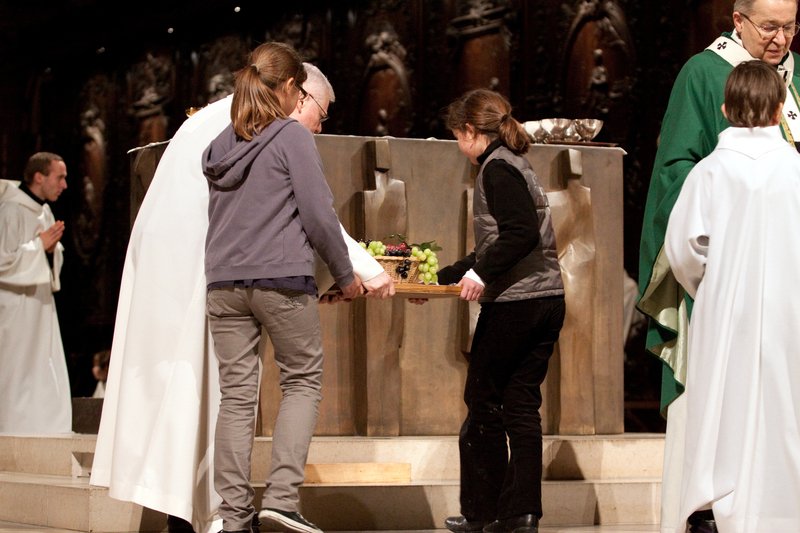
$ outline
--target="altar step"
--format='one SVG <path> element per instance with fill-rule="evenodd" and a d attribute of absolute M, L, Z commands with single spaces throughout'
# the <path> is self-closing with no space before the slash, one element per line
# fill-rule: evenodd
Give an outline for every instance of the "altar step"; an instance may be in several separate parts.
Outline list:
<path fill-rule="evenodd" d="M 336 482 L 308 483 L 301 488 L 302 513 L 327 531 L 427 530 L 441 528 L 444 517 L 458 513 L 458 449 L 456 437 L 399 437 L 395 438 L 319 437 L 313 440 L 309 455 L 309 466 L 360 463 L 364 468 L 352 470 L 380 477 L 382 471 L 391 472 L 391 481 L 346 482 L 346 470 L 319 468 L 322 482 L 335 473 Z M 545 514 L 543 527 L 640 524 L 657 525 L 661 464 L 663 456 L 663 435 L 629 434 L 593 437 L 545 437 L 543 499 Z M 166 520 L 164 515 L 127 502 L 121 502 L 108 497 L 106 489 L 89 486 L 88 481 L 96 436 L 77 435 L 70 437 L 0 437 L 0 521 L 79 531 L 117 532 L 126 531 L 162 531 Z M 258 437 L 254 446 L 253 477 L 260 497 L 272 440 Z M 410 472 L 410 481 L 397 481 L 399 472 Z"/>

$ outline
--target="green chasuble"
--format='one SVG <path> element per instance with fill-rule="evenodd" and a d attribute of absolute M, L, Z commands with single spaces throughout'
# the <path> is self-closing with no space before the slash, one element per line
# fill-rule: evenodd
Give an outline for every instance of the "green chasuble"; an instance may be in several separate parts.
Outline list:
<path fill-rule="evenodd" d="M 681 70 L 674 84 L 661 128 L 657 153 L 651 178 L 644 216 L 640 248 L 639 280 L 640 300 L 637 307 L 650 318 L 646 342 L 647 349 L 664 361 L 661 394 L 661 412 L 666 415 L 666 407 L 683 392 L 686 373 L 686 353 L 688 325 L 692 301 L 674 279 L 663 251 L 664 236 L 670 213 L 688 173 L 699 161 L 711 153 L 717 143 L 719 133 L 730 125 L 720 110 L 724 99 L 724 86 L 733 66 L 719 55 L 707 49 L 691 57 Z M 793 74 L 793 86 L 800 86 L 800 77 Z M 729 39 L 724 45 L 740 46 Z M 797 97 L 792 86 L 789 98 Z M 800 56 L 794 54 L 794 60 L 799 66 Z M 785 137 L 790 138 L 784 127 L 782 122 Z"/>

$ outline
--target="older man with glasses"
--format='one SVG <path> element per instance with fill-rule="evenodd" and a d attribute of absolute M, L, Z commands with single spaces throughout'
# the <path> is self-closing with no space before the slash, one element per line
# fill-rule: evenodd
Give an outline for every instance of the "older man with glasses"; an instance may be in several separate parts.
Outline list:
<path fill-rule="evenodd" d="M 692 302 L 675 280 L 663 250 L 667 220 L 688 172 L 715 148 L 719 133 L 730 125 L 721 111 L 726 80 L 733 67 L 744 61 L 761 60 L 776 67 L 787 85 L 787 94 L 780 123 L 781 131 L 786 141 L 796 147 L 800 137 L 800 112 L 796 87 L 800 81 L 795 68 L 800 56 L 790 51 L 790 45 L 799 28 L 796 22 L 797 0 L 735 0 L 732 13 L 733 31 L 724 33 L 705 49 L 688 60 L 675 81 L 663 121 L 644 216 L 641 240 L 639 274 L 640 299 L 638 306 L 650 319 L 646 347 L 664 362 L 661 396 L 662 413 L 668 416 L 662 489 L 661 532 L 685 532 L 687 519 L 692 533 L 705 533 L 717 531 L 711 507 L 716 514 L 727 512 L 713 499 L 694 509 L 688 502 L 681 503 L 682 490 L 691 489 L 684 485 L 683 460 L 685 454 L 701 455 L 712 465 L 716 449 L 691 449 L 687 442 L 695 442 L 696 435 L 687 434 L 687 397 L 685 393 L 687 360 L 686 353 L 688 326 Z M 719 435 L 719 439 L 737 439 L 736 435 Z M 717 422 L 709 419 L 709 427 Z M 752 481 L 746 478 L 741 483 Z"/>

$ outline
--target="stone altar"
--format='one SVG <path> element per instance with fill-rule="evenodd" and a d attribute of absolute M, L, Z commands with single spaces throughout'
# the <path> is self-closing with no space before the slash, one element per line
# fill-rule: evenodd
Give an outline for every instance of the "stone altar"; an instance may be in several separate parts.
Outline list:
<path fill-rule="evenodd" d="M 567 293 L 568 317 L 543 390 L 542 420 L 545 434 L 583 435 L 623 433 L 623 229 L 622 148 L 582 144 L 532 145 L 527 156 L 550 196 Z M 325 354 L 324 386 L 316 435 L 416 436 L 457 434 L 466 412 L 462 398 L 471 323 L 469 305 L 454 298 L 435 299 L 420 307 L 396 298 L 386 301 L 364 300 L 321 307 Z M 342 223 L 354 238 L 384 239 L 391 233 L 404 232 L 409 242 L 435 240 L 443 248 L 438 254 L 442 265 L 449 264 L 471 251 L 471 191 L 476 170 L 458 150 L 455 141 L 324 135 L 315 136 Z M 280 394 L 269 344 L 265 342 L 259 434 L 270 435 Z M 143 196 L 141 188 L 148 183 L 164 145 L 133 151 L 132 221 Z M 146 155 L 151 149 L 158 152 L 153 158 Z"/>

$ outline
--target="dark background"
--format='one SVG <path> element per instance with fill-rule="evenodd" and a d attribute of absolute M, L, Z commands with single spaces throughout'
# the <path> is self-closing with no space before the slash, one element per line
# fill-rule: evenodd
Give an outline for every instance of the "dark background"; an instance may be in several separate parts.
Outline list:
<path fill-rule="evenodd" d="M 441 110 L 463 91 L 483 85 L 508 96 L 520 121 L 558 116 L 603 118 L 606 123 L 596 141 L 614 142 L 625 148 L 625 269 L 634 280 L 638 274 L 638 244 L 642 214 L 661 120 L 674 79 L 684 61 L 731 27 L 732 1 L 646 0 L 362 0 L 271 2 L 261 0 L 129 1 L 72 0 L 0 2 L 0 178 L 19 179 L 27 157 L 39 149 L 59 153 L 67 161 L 69 187 L 53 209 L 67 224 L 67 254 L 57 303 L 74 396 L 91 395 L 95 385 L 90 370 L 92 353 L 110 347 L 119 284 L 130 225 L 130 148 L 169 138 L 186 117 L 186 108 L 202 106 L 228 91 L 231 73 L 243 65 L 247 52 L 263 41 L 287 41 L 328 76 L 337 94 L 324 133 L 451 138 L 441 123 Z M 657 411 L 660 363 L 644 353 L 640 330 L 635 328 L 626 347 L 626 431 L 651 431 L 664 429 Z"/>

